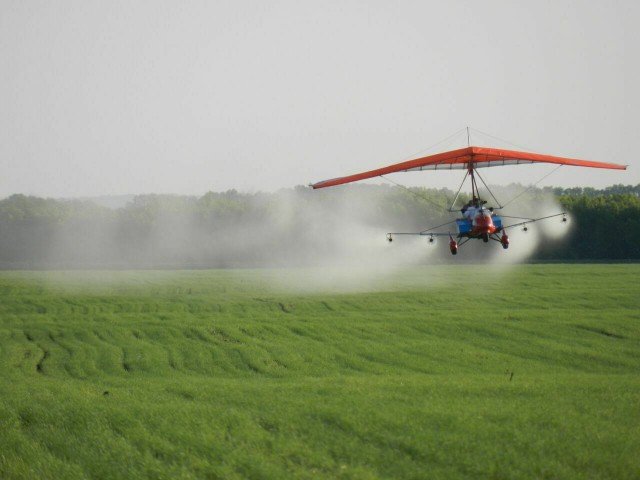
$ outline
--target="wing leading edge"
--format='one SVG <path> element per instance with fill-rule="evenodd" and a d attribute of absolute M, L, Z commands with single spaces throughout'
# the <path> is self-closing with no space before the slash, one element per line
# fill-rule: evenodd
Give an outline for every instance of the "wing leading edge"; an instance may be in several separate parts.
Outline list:
<path fill-rule="evenodd" d="M 470 146 L 465 148 L 431 155 L 352 175 L 318 182 L 310 186 L 315 189 L 329 187 L 357 181 L 396 172 L 405 171 L 463 169 L 522 164 L 545 163 L 584 167 L 625 170 L 627 166 L 623 165 L 575 159 L 532 153 L 490 148 Z"/>

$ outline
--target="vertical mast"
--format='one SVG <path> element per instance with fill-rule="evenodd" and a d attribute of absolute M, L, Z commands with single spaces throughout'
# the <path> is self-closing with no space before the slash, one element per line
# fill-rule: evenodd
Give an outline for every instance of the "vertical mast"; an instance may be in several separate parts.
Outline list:
<path fill-rule="evenodd" d="M 470 177 L 471 181 L 472 191 L 472 199 L 479 199 L 479 193 L 476 182 L 474 173 L 475 169 L 474 165 L 473 152 L 470 156 L 470 160 L 468 166 L 468 173 Z M 469 148 L 470 146 L 470 130 L 468 126 L 466 127 L 467 133 L 467 142 Z"/>
<path fill-rule="evenodd" d="M 474 158 L 474 154 L 471 152 L 468 167 L 468 173 L 470 177 L 472 189 L 472 199 L 479 199 L 479 193 L 476 182 L 474 172 L 475 174 Z M 470 138 L 469 127 L 467 127 L 467 138 L 468 146 L 470 149 Z"/>
<path fill-rule="evenodd" d="M 479 192 L 475 177 L 475 168 L 473 164 L 473 157 L 471 157 L 471 159 L 469 163 L 469 168 L 468 173 L 470 177 L 472 189 L 472 198 L 475 199 L 480 199 Z"/>

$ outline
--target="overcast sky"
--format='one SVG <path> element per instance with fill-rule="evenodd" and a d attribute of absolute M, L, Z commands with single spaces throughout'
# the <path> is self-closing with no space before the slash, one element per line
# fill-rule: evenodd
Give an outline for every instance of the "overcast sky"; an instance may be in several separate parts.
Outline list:
<path fill-rule="evenodd" d="M 367 170 L 412 158 L 467 126 L 535 152 L 630 165 L 626 172 L 563 167 L 540 185 L 593 186 L 640 183 L 640 163 L 636 144 L 640 129 L 640 3 L 636 0 L 444 1 L 272 1 L 0 0 L 0 198 L 15 193 L 62 197 L 150 193 L 200 194 L 234 188 L 243 192 L 270 191 Z M 482 170 L 489 183 L 534 182 L 551 169 L 519 166 Z M 458 188 L 462 173 L 416 172 L 395 175 L 393 179 L 405 184 Z M 472 143 L 484 146 L 510 146 L 472 133 Z M 446 143 L 441 148 L 467 146 L 465 133 Z"/>

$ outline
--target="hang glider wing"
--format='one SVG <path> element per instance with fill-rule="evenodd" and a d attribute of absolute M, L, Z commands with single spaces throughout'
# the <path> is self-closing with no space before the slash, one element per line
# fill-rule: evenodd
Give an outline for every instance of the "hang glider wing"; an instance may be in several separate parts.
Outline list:
<path fill-rule="evenodd" d="M 377 169 L 348 176 L 323 181 L 310 185 L 315 189 L 329 187 L 357 181 L 396 172 L 404 171 L 465 169 L 498 166 L 539 163 L 548 163 L 573 166 L 624 170 L 627 166 L 615 164 L 582 160 L 532 153 L 490 148 L 469 146 L 465 148 L 431 155 L 407 161 Z"/>

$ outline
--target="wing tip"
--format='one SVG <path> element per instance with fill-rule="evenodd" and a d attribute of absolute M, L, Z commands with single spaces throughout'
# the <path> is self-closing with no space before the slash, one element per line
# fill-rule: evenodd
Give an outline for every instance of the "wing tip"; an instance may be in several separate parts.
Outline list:
<path fill-rule="evenodd" d="M 310 183 L 308 186 L 315 190 L 316 189 L 322 188 L 326 186 L 332 180 L 326 180 L 322 181 L 314 183 Z"/>

